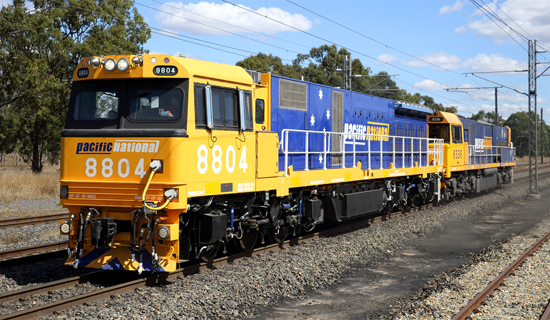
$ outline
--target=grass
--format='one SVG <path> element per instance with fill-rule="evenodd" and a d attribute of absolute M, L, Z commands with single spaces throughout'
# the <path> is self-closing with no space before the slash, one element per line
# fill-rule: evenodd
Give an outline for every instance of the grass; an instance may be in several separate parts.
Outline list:
<path fill-rule="evenodd" d="M 0 184 L 2 187 L 0 190 L 0 201 L 9 203 L 17 199 L 24 198 L 47 197 L 59 197 L 59 172 L 57 166 L 45 165 L 43 171 L 37 175 L 31 172 L 30 167 L 26 166 L 15 166 L 7 164 L 0 164 Z"/>
<path fill-rule="evenodd" d="M 0 163 L 0 219 L 5 219 L 52 214 L 60 211 L 57 209 L 16 211 L 8 208 L 9 204 L 18 199 L 47 197 L 45 198 L 59 197 L 59 167 L 45 164 L 41 173 L 37 174 L 33 174 L 29 166 L 24 163 L 20 158 L 16 158 L 14 154 L 9 155 L 4 155 L 3 163 Z"/>

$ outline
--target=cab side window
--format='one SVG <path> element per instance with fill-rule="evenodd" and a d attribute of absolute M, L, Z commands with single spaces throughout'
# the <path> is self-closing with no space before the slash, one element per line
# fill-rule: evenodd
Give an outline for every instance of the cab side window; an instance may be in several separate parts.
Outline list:
<path fill-rule="evenodd" d="M 461 126 L 454 126 L 453 124 L 452 129 L 452 135 L 453 143 L 463 143 Z"/>
<path fill-rule="evenodd" d="M 257 99 L 256 101 L 255 112 L 256 112 L 255 116 L 255 120 L 257 124 L 263 124 L 264 122 L 264 112 L 265 107 L 264 100 L 260 99 Z"/>

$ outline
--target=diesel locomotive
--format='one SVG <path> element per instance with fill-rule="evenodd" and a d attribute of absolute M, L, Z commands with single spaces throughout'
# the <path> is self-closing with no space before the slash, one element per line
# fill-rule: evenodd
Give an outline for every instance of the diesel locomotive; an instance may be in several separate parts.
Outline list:
<path fill-rule="evenodd" d="M 69 239 L 67 265 L 100 269 L 141 271 L 173 271 L 181 263 L 194 259 L 211 262 L 229 243 L 247 252 L 260 241 L 283 242 L 288 235 L 309 232 L 322 223 L 332 223 L 447 199 L 463 194 L 483 191 L 512 181 L 515 161 L 509 128 L 461 118 L 454 114 L 430 110 L 420 106 L 270 74 L 262 74 L 235 66 L 158 54 L 91 57 L 82 59 L 74 72 L 70 105 L 62 138 L 60 181 L 60 203 L 70 211 L 66 220 L 60 221 L 60 232 Z"/>

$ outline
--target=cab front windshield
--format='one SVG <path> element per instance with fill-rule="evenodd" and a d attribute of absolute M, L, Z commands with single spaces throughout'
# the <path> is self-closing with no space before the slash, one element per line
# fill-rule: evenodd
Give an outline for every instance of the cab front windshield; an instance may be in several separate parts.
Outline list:
<path fill-rule="evenodd" d="M 66 123 L 66 129 L 136 129 L 141 128 L 176 129 L 186 129 L 186 122 L 187 110 L 186 105 L 187 79 L 159 79 L 151 80 L 119 80 L 77 81 L 73 82 L 71 102 L 69 106 L 69 116 Z"/>
<path fill-rule="evenodd" d="M 449 127 L 451 127 L 447 124 L 429 124 L 429 138 L 436 139 L 443 139 L 445 144 L 446 143 L 450 143 L 450 132 Z"/>
<path fill-rule="evenodd" d="M 172 121 L 178 119 L 181 113 L 183 95 L 181 90 L 137 90 L 133 92 L 130 102 L 130 120 L 139 121 Z"/>

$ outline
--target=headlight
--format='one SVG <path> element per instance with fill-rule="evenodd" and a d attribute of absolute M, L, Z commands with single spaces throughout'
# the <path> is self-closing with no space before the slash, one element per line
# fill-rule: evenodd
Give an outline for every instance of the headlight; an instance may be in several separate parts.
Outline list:
<path fill-rule="evenodd" d="M 104 67 L 106 70 L 110 72 L 114 70 L 116 66 L 116 63 L 114 59 L 107 59 L 105 62 Z"/>
<path fill-rule="evenodd" d="M 68 196 L 68 192 L 69 192 L 68 186 L 62 186 L 60 189 L 60 196 L 64 198 L 66 198 Z"/>
<path fill-rule="evenodd" d="M 100 66 L 101 62 L 99 58 L 98 57 L 94 57 L 89 60 L 90 65 L 94 68 L 98 68 Z"/>
<path fill-rule="evenodd" d="M 164 240 L 170 237 L 170 229 L 164 226 L 160 228 L 159 227 L 158 232 L 159 238 L 162 240 Z"/>
<path fill-rule="evenodd" d="M 67 222 L 63 222 L 60 226 L 60 230 L 61 234 L 65 234 L 66 235 L 70 233 L 71 231 L 71 225 Z"/>
<path fill-rule="evenodd" d="M 117 63 L 117 67 L 119 71 L 126 71 L 128 69 L 129 65 L 128 59 L 122 58 L 120 59 L 119 59 Z"/>

